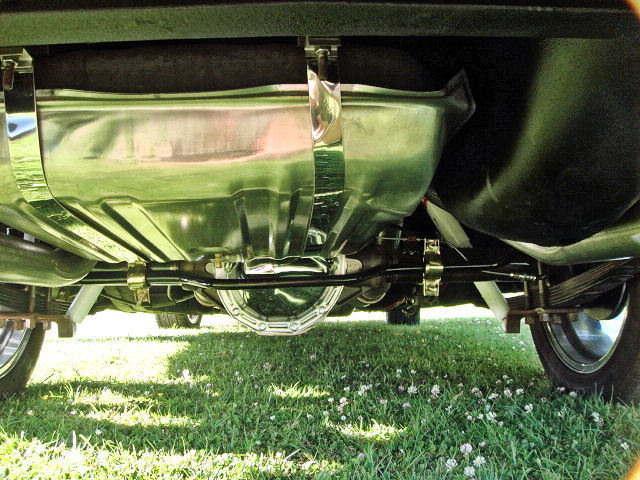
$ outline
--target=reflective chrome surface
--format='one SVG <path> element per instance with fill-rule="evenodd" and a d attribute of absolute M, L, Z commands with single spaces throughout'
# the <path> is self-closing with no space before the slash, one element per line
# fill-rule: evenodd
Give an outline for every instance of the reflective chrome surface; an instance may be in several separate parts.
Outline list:
<path fill-rule="evenodd" d="M 577 372 L 584 374 L 592 373 L 603 367 L 613 354 L 620 338 L 627 316 L 628 308 L 625 308 L 611 319 L 598 320 L 582 312 L 575 314 L 577 318 L 573 321 L 564 320 L 562 324 L 545 323 L 544 327 L 553 349 L 565 365 Z"/>
<path fill-rule="evenodd" d="M 33 70 L 30 57 L 24 50 L 17 60 L 10 60 L 16 64 L 12 82 L 3 86 L 5 112 L 4 122 L 8 151 L 8 159 L 19 193 L 32 208 L 35 215 L 41 222 L 52 225 L 54 229 L 68 232 L 75 237 L 75 241 L 101 259 L 114 262 L 119 259 L 134 260 L 136 256 L 74 216 L 54 199 L 47 185 L 40 151 Z"/>
<path fill-rule="evenodd" d="M 53 287 L 60 287 L 73 284 L 86 276 L 95 265 L 97 261 L 82 258 L 59 249 L 53 249 L 47 245 L 36 243 L 0 233 L 0 282 Z"/>
<path fill-rule="evenodd" d="M 30 329 L 15 330 L 11 327 L 7 326 L 0 329 L 0 382 L 3 376 L 8 373 L 19 359 L 22 352 L 26 346 L 31 333 Z"/>
<path fill-rule="evenodd" d="M 324 246 L 323 253 L 328 256 L 328 250 L 334 239 L 329 237 L 331 227 L 335 224 L 344 200 L 345 188 L 345 164 L 343 140 L 342 108 L 337 57 L 339 41 L 335 39 L 307 38 L 305 48 L 307 60 L 307 73 L 315 171 L 315 181 L 314 204 L 310 227 L 315 234 L 320 237 L 320 245 Z"/>
<path fill-rule="evenodd" d="M 57 202 L 144 259 L 160 261 L 213 259 L 218 253 L 226 262 L 261 258 L 281 259 L 303 255 L 306 245 L 324 243 L 323 255 L 328 257 L 362 248 L 387 222 L 398 223 L 414 210 L 430 183 L 444 143 L 470 116 L 474 108 L 464 74 L 459 74 L 442 91 L 421 93 L 397 91 L 359 85 L 341 85 L 344 179 L 342 203 L 331 222 L 328 236 L 309 228 L 317 186 L 308 85 L 280 85 L 215 93 L 123 95 L 62 90 L 37 92 L 38 115 L 42 157 L 48 188 Z M 0 150 L 0 181 L 8 191 L 0 200 L 0 220 L 35 235 L 41 233 L 41 217 L 35 216 L 36 225 L 27 223 L 28 215 L 22 215 L 24 198 L 15 196 L 18 189 L 2 176 L 7 154 Z M 69 228 L 55 227 L 62 240 L 73 235 Z M 128 260 L 126 253 L 112 253 L 117 260 Z M 325 133 L 323 143 L 332 143 Z"/>
<path fill-rule="evenodd" d="M 343 288 L 344 287 L 316 287 L 250 290 L 222 290 L 218 292 L 221 300 L 230 315 L 239 322 L 251 328 L 261 335 L 297 335 L 305 332 L 318 322 L 324 320 L 339 298 Z"/>
<path fill-rule="evenodd" d="M 318 322 L 324 320 L 339 299 L 343 289 L 342 285 L 331 287 L 312 287 L 256 289 L 246 290 L 221 290 L 217 292 L 221 302 L 229 314 L 239 322 L 251 328 L 261 335 L 297 335 L 305 332 Z M 318 257 L 309 257 L 289 262 L 280 262 L 271 266 L 266 270 L 256 267 L 250 273 L 267 275 L 305 272 L 310 273 L 345 274 L 347 267 L 347 258 L 341 255 L 333 261 L 327 262 Z M 216 269 L 216 278 L 240 278 L 246 274 L 243 263 L 234 266 L 228 265 L 224 268 Z"/>

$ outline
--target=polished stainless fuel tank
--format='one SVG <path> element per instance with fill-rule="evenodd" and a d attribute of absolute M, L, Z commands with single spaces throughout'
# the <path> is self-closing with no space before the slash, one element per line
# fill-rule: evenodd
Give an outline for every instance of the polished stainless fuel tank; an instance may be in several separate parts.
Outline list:
<path fill-rule="evenodd" d="M 420 93 L 357 85 L 340 85 L 340 105 L 315 105 L 307 84 L 277 85 L 223 92 L 172 94 L 119 94 L 64 90 L 36 90 L 36 115 L 10 110 L 8 115 L 0 103 L 0 122 L 7 125 L 0 134 L 0 222 L 17 228 L 47 242 L 86 257 L 114 262 L 138 259 L 156 261 L 222 259 L 232 261 L 297 257 L 313 253 L 328 257 L 359 250 L 387 223 L 397 224 L 414 210 L 430 184 L 445 142 L 471 116 L 474 106 L 463 72 L 439 91 Z M 329 132 L 335 123 L 333 108 L 340 108 L 341 136 L 339 149 L 316 135 L 317 127 Z"/>

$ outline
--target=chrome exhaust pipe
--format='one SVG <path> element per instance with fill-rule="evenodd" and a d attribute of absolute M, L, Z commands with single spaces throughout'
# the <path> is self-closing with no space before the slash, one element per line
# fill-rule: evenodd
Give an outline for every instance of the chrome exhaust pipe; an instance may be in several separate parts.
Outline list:
<path fill-rule="evenodd" d="M 544 263 L 554 265 L 566 265 L 614 260 L 624 258 L 640 257 L 640 203 L 637 203 L 617 224 L 577 243 L 565 246 L 545 247 L 530 243 L 506 240 L 505 243 Z"/>
<path fill-rule="evenodd" d="M 86 276 L 97 262 L 93 260 L 85 259 L 59 249 L 27 241 L 20 238 L 7 235 L 0 235 L 0 282 L 50 287 L 63 287 L 77 282 Z"/>

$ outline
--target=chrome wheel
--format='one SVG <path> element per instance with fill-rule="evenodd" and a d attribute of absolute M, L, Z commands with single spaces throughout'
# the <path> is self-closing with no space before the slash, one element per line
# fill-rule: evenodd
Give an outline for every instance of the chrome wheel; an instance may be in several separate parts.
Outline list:
<path fill-rule="evenodd" d="M 557 356 L 567 367 L 576 372 L 584 374 L 594 373 L 604 366 L 611 357 L 616 349 L 626 320 L 628 316 L 628 307 L 626 303 L 622 308 L 611 314 L 609 318 L 597 319 L 586 313 L 590 310 L 576 314 L 574 318 L 564 317 L 561 324 L 545 323 L 545 329 L 551 345 Z"/>
<path fill-rule="evenodd" d="M 20 358 L 28 342 L 31 333 L 31 329 L 16 330 L 8 326 L 0 330 L 0 378 L 1 378 L 11 371 L 15 364 Z"/>

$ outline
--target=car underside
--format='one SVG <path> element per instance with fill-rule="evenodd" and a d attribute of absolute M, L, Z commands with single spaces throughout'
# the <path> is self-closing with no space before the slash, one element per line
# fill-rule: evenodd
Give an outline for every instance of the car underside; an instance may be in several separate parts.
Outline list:
<path fill-rule="evenodd" d="M 57 323 L 59 336 L 71 336 L 86 315 L 109 309 L 157 314 L 161 326 L 197 327 L 203 314 L 225 313 L 262 335 L 298 335 L 329 316 L 344 316 L 356 311 L 385 311 L 390 324 L 416 324 L 421 308 L 469 303 L 489 307 L 506 332 L 519 332 L 523 320 L 529 325 L 544 367 L 556 384 L 584 393 L 597 392 L 627 401 L 640 401 L 640 46 L 640 24 L 630 4 L 611 2 L 471 4 L 353 2 L 173 3 L 136 2 L 39 5 L 35 2 L 7 2 L 0 7 L 2 78 L 0 163 L 0 394 L 9 395 L 24 387 L 36 361 L 45 330 Z"/>

